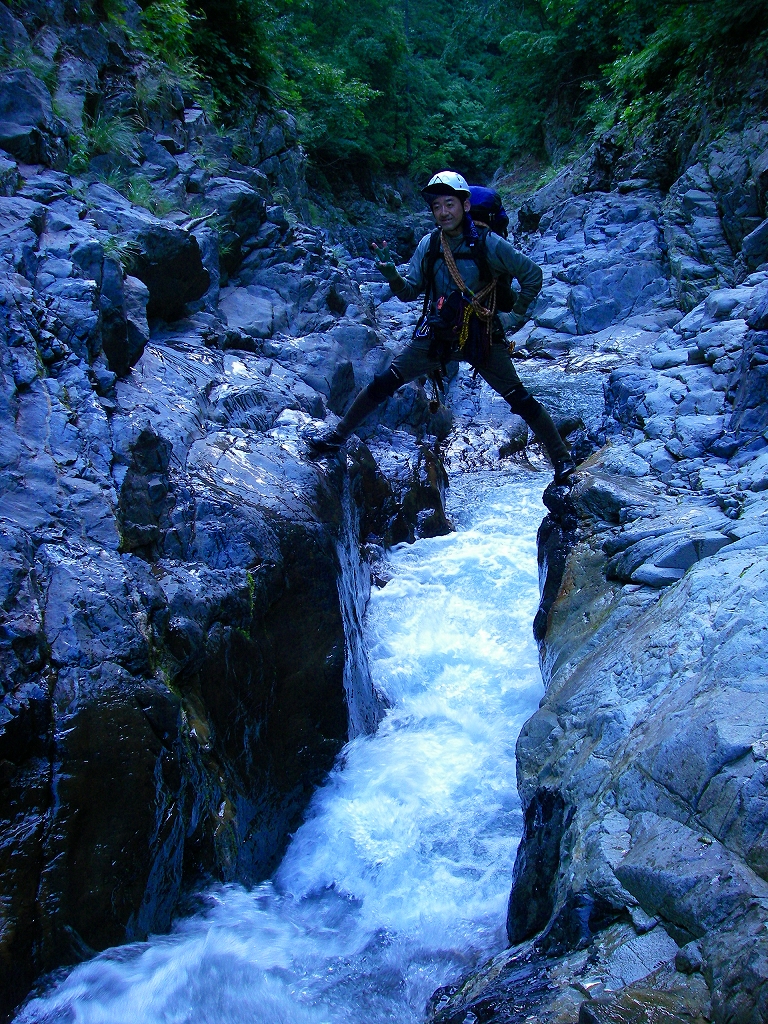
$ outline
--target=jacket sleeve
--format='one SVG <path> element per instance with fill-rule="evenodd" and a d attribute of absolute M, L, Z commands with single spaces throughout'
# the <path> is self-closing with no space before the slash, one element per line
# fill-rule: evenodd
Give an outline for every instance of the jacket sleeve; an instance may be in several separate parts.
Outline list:
<path fill-rule="evenodd" d="M 398 276 L 397 280 L 389 282 L 393 294 L 406 303 L 412 301 L 424 290 L 424 278 L 422 270 L 422 265 L 427 253 L 429 245 L 430 236 L 426 235 L 421 239 L 404 275 Z"/>
<path fill-rule="evenodd" d="M 538 265 L 518 250 L 508 241 L 496 235 L 488 234 L 486 243 L 488 263 L 493 273 L 507 273 L 517 280 L 521 290 L 513 311 L 519 315 L 524 315 L 541 290 L 544 275 Z"/>

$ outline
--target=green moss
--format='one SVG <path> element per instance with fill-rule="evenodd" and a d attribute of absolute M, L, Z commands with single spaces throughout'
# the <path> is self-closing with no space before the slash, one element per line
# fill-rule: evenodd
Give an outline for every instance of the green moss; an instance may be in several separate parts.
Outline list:
<path fill-rule="evenodd" d="M 246 570 L 246 579 L 249 595 L 249 609 L 252 615 L 254 608 L 254 597 L 256 586 L 256 580 L 253 574 L 250 570 Z"/>

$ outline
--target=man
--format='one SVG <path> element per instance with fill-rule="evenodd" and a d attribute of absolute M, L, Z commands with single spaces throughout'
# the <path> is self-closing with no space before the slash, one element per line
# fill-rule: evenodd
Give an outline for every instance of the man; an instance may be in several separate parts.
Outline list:
<path fill-rule="evenodd" d="M 576 467 L 548 412 L 522 385 L 509 354 L 503 329 L 496 313 L 496 278 L 506 274 L 517 280 L 521 290 L 511 311 L 519 328 L 527 320 L 526 313 L 542 286 L 542 270 L 504 238 L 489 231 L 481 238 L 470 216 L 470 190 L 464 178 L 454 171 L 443 171 L 434 176 L 422 191 L 440 232 L 426 235 L 418 246 L 404 277 L 398 273 L 384 241 L 381 248 L 374 245 L 378 267 L 396 296 L 408 303 L 425 291 L 424 312 L 412 340 L 383 374 L 377 375 L 369 386 L 359 393 L 338 426 L 305 435 L 313 455 L 337 452 L 352 432 L 380 404 L 406 383 L 434 372 L 451 359 L 468 360 L 488 384 L 509 403 L 512 412 L 522 417 L 543 445 L 553 465 L 556 485 L 566 484 Z"/>

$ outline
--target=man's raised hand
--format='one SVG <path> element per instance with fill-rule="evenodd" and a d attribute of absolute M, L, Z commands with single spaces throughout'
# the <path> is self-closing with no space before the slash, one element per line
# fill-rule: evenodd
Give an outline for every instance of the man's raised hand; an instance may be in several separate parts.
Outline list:
<path fill-rule="evenodd" d="M 380 247 L 375 242 L 371 244 L 377 268 L 387 281 L 391 282 L 398 279 L 399 275 L 386 240 L 383 240 Z"/>

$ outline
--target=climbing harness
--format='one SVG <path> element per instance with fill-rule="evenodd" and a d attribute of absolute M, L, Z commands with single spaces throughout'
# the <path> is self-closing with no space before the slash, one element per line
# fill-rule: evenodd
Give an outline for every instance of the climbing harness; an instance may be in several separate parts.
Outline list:
<path fill-rule="evenodd" d="M 465 283 L 458 269 L 456 262 L 445 235 L 441 231 L 441 244 L 443 257 L 450 275 L 467 304 L 463 312 L 463 320 L 459 338 L 459 347 L 463 351 L 469 334 L 470 319 L 473 312 L 485 325 L 490 337 L 490 326 L 496 311 L 496 295 L 497 277 L 493 277 L 490 283 L 476 293 L 472 292 Z M 490 296 L 490 308 L 482 305 L 482 301 Z"/>

